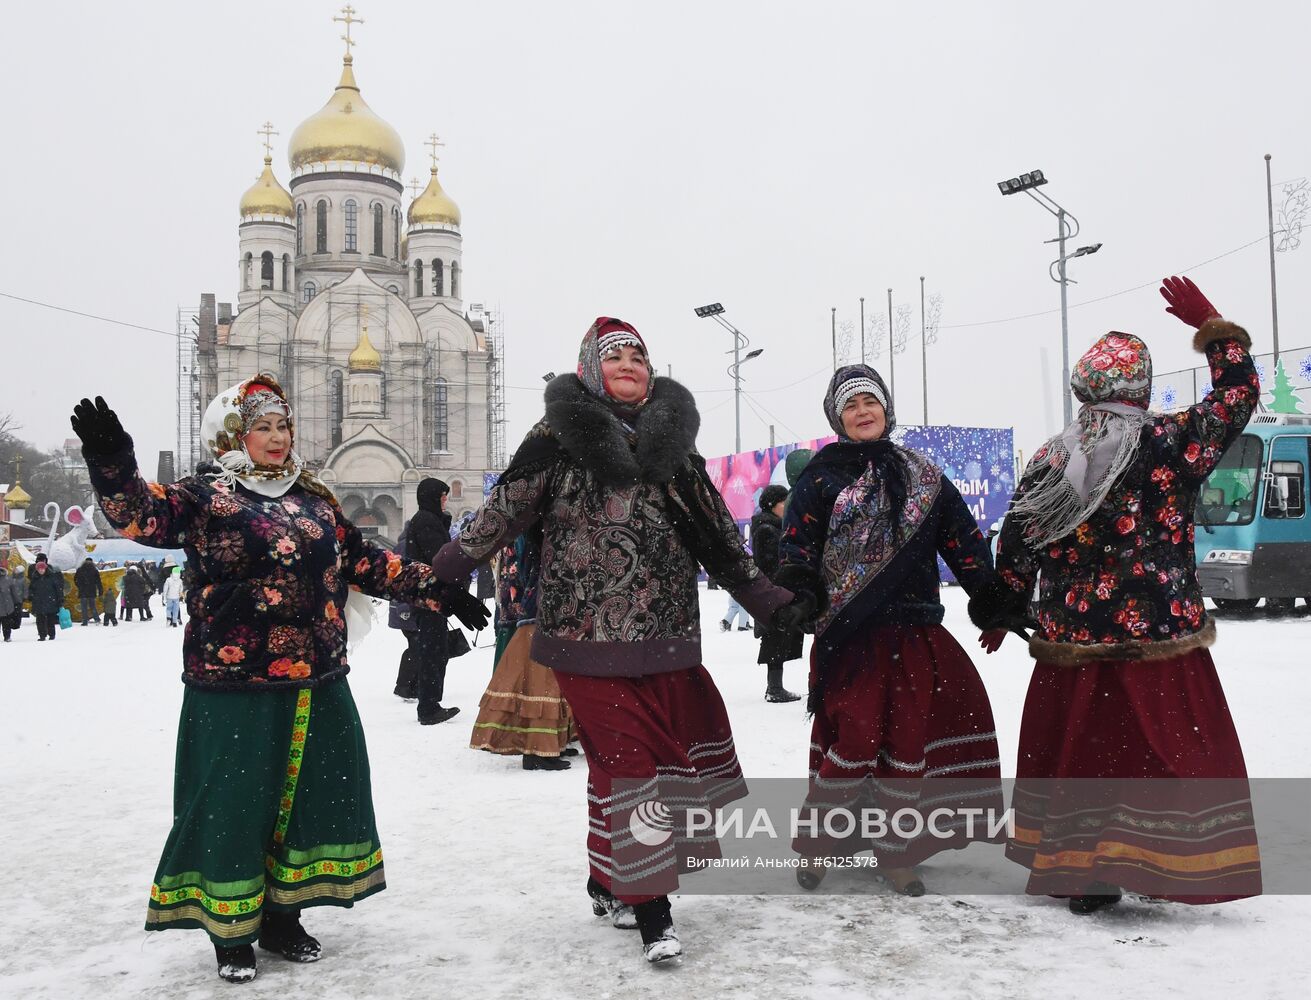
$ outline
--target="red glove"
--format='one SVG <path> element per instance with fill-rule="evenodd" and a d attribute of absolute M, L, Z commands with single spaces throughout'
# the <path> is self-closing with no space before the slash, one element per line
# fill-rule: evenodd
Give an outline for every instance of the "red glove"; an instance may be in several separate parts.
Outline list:
<path fill-rule="evenodd" d="M 1001 645 L 1007 634 L 1007 629 L 1003 628 L 998 628 L 982 632 L 980 636 L 979 644 L 989 654 L 994 653 Z"/>
<path fill-rule="evenodd" d="M 1160 292 L 1169 304 L 1166 310 L 1194 329 L 1200 328 L 1207 320 L 1220 317 L 1220 313 L 1207 299 L 1192 281 L 1186 277 L 1169 277 L 1164 279 Z"/>

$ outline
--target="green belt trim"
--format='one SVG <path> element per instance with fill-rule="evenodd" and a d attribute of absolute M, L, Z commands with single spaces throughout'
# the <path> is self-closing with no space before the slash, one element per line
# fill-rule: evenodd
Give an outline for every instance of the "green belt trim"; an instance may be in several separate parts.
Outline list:
<path fill-rule="evenodd" d="M 474 729 L 493 729 L 501 731 L 525 734 L 543 734 L 558 735 L 567 731 L 569 725 L 551 728 L 529 727 L 520 727 L 510 726 L 493 723 L 475 723 Z"/>
<path fill-rule="evenodd" d="M 157 907 L 168 907 L 183 904 L 192 905 L 197 904 L 210 913 L 222 918 L 235 919 L 241 915 L 258 911 L 264 900 L 263 878 L 256 882 L 260 887 L 258 892 L 238 898 L 219 899 L 212 896 L 198 885 L 186 885 L 173 889 L 163 889 L 157 884 L 152 885 L 150 896 L 150 906 L 152 911 Z"/>
<path fill-rule="evenodd" d="M 264 877 L 261 875 L 250 879 L 222 882 L 206 879 L 201 872 L 192 871 L 173 875 L 159 876 L 152 889 L 152 899 L 155 890 L 168 891 L 185 888 L 198 887 L 211 896 L 232 898 L 255 895 L 264 885 Z"/>
<path fill-rule="evenodd" d="M 314 878 L 325 876 L 346 879 L 354 879 L 382 864 L 382 850 L 378 848 L 363 858 L 344 860 L 321 860 L 302 867 L 285 866 L 270 855 L 266 859 L 266 868 L 269 878 L 285 885 L 292 885 Z"/>
<path fill-rule="evenodd" d="M 301 866 L 318 860 L 327 859 L 343 861 L 356 861 L 374 852 L 378 846 L 373 840 L 352 844 L 333 844 L 319 845 L 307 850 L 299 850 L 284 848 L 281 853 L 281 860 L 291 865 Z"/>
<path fill-rule="evenodd" d="M 273 842 L 279 846 L 283 843 L 289 823 L 304 752 L 310 715 L 311 689 L 305 688 L 298 692 L 296 710 L 290 744 L 282 796 L 273 834 Z"/>
<path fill-rule="evenodd" d="M 323 900 L 335 900 L 348 905 L 385 888 L 385 877 L 383 868 L 379 866 L 363 877 L 352 882 L 320 881 L 293 888 L 270 884 L 268 899 L 270 903 L 286 906 L 300 906 Z"/>
<path fill-rule="evenodd" d="M 200 906 L 191 903 L 178 908 L 165 911 L 150 909 L 147 915 L 146 930 L 164 930 L 171 926 L 184 927 L 199 927 L 217 938 L 228 940 L 251 936 L 259 930 L 263 914 L 257 913 L 252 917 L 234 922 L 217 921 Z"/>

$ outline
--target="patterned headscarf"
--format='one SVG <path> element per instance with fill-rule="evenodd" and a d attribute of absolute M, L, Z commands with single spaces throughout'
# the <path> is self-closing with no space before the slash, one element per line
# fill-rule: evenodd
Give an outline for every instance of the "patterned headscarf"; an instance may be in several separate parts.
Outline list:
<path fill-rule="evenodd" d="M 887 387 L 881 377 L 871 366 L 861 364 L 844 366 L 838 369 L 831 378 L 823 403 L 825 415 L 836 434 L 843 440 L 851 440 L 844 429 L 841 417 L 843 408 L 853 396 L 863 393 L 872 394 L 884 407 L 886 424 L 883 438 L 888 439 L 896 425 L 895 414 Z"/>
<path fill-rule="evenodd" d="M 1083 405 L 1071 424 L 1036 452 L 1025 474 L 1033 484 L 1010 510 L 1027 518 L 1025 540 L 1035 548 L 1066 536 L 1100 507 L 1108 493 L 1137 455 L 1142 428 L 1150 418 L 1147 412 L 1152 382 L 1151 358 L 1146 344 L 1134 335 L 1112 331 L 1098 340 L 1078 361 L 1071 375 L 1071 389 Z M 1045 469 L 1053 470 L 1051 475 L 1033 476 Z"/>
<path fill-rule="evenodd" d="M 283 465 L 276 467 L 259 466 L 250 458 L 242 439 L 260 417 L 270 413 L 279 413 L 287 417 L 294 443 L 294 419 L 285 393 L 273 375 L 261 373 L 238 384 L 219 394 L 206 409 L 201 427 L 202 439 L 215 457 L 219 469 L 209 474 L 212 480 L 232 488 L 238 481 L 251 491 L 270 498 L 280 497 L 299 481 L 314 493 L 331 496 L 327 488 L 305 469 L 304 463 L 293 447 Z"/>
<path fill-rule="evenodd" d="M 640 408 L 650 397 L 655 380 L 655 373 L 650 363 L 645 343 L 635 327 L 621 320 L 609 317 L 598 317 L 586 333 L 580 346 L 577 374 L 589 393 L 602 400 L 628 407 Z M 648 371 L 647 391 L 643 399 L 635 403 L 622 403 L 613 397 L 605 383 L 601 362 L 607 357 L 621 350 L 625 346 L 637 347 L 645 358 Z"/>

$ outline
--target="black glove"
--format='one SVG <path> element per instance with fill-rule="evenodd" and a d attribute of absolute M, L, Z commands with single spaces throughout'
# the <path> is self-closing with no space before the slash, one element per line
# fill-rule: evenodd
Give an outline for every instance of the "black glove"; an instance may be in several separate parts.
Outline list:
<path fill-rule="evenodd" d="M 817 609 L 817 605 L 814 596 L 808 592 L 802 591 L 795 594 L 791 602 L 777 609 L 774 613 L 771 623 L 774 627 L 789 630 L 799 630 L 812 619 Z"/>
<path fill-rule="evenodd" d="M 97 396 L 94 404 L 85 397 L 74 408 L 70 421 L 74 431 L 83 443 L 84 448 L 90 455 L 111 455 L 131 445 L 131 440 L 122 427 L 116 413 L 109 408 L 103 397 Z"/>
<path fill-rule="evenodd" d="M 441 598 L 444 613 L 457 618 L 465 627 L 478 632 L 487 627 L 491 617 L 484 604 L 465 589 L 457 585 L 452 585 L 442 589 Z"/>

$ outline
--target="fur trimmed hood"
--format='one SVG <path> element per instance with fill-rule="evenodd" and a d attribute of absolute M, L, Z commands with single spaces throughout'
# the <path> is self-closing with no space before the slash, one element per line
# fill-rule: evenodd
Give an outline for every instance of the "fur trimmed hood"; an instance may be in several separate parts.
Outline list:
<path fill-rule="evenodd" d="M 630 447 L 627 428 L 611 408 L 588 392 L 576 374 L 565 374 L 551 381 L 545 391 L 545 424 L 564 450 L 607 486 L 622 487 L 644 482 L 667 483 L 694 452 L 700 420 L 692 394 L 682 385 L 664 376 L 655 380 L 649 400 L 638 412 L 635 420 L 636 448 Z"/>

